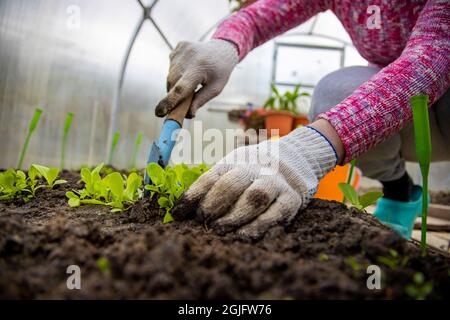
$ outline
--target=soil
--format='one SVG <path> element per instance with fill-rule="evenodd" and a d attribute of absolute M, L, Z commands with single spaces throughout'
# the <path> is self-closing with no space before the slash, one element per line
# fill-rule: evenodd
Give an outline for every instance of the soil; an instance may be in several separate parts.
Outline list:
<path fill-rule="evenodd" d="M 155 203 L 144 199 L 126 213 L 110 213 L 108 208 L 98 206 L 68 207 L 64 192 L 77 187 L 77 175 L 66 171 L 63 177 L 70 182 L 51 191 L 42 190 L 32 202 L 0 203 L 0 298 L 37 299 L 49 298 L 100 299 L 144 298 L 211 299 L 225 298 L 300 299 L 384 299 L 409 298 L 406 287 L 413 284 L 414 273 L 421 272 L 433 285 L 433 291 L 427 298 L 441 299 L 450 298 L 450 259 L 448 255 L 430 250 L 426 258 L 422 258 L 418 244 L 403 240 L 395 233 L 375 220 L 371 215 L 347 208 L 340 203 L 315 200 L 288 225 L 274 227 L 261 240 L 254 242 L 245 241 L 233 233 L 220 236 L 193 221 L 177 222 L 162 224 L 162 214 Z M 366 266 L 377 263 L 382 270 L 380 290 L 368 290 L 366 283 L 367 279 Z M 68 290 L 66 283 L 69 274 L 65 272 L 69 265 L 79 265 L 81 272 L 81 290 Z M 407 263 L 389 267 L 377 261 L 380 256 L 388 257 L 392 248 L 402 257 L 408 257 Z M 109 262 L 109 267 L 100 269 L 97 264 L 99 257 Z"/>

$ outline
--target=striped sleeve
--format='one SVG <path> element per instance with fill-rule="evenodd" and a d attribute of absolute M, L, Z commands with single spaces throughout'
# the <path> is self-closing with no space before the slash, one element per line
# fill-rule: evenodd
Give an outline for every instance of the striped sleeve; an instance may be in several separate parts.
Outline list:
<path fill-rule="evenodd" d="M 332 0 L 260 0 L 234 14 L 220 25 L 212 37 L 215 39 L 220 39 L 229 41 L 235 44 L 238 48 L 240 60 L 242 60 L 252 49 L 306 21 L 318 13 L 331 8 Z"/>
<path fill-rule="evenodd" d="M 419 94 L 428 94 L 430 106 L 441 97 L 450 86 L 450 0 L 429 0 L 421 13 L 405 48 L 400 57 L 383 69 L 371 79 L 362 85 L 350 96 L 329 111 L 317 116 L 329 121 L 336 130 L 342 141 L 346 152 L 345 163 L 357 157 L 402 129 L 412 118 L 412 111 L 409 104 L 410 97 Z"/>

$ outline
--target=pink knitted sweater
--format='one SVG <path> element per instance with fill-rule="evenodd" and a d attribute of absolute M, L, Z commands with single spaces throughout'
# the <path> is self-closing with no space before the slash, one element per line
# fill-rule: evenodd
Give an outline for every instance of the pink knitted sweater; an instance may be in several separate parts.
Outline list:
<path fill-rule="evenodd" d="M 244 58 L 250 50 L 278 35 L 304 22 L 318 13 L 330 9 L 339 19 L 349 34 L 358 52 L 370 62 L 383 67 L 381 71 L 361 86 L 350 96 L 330 110 L 318 117 L 328 120 L 337 131 L 345 147 L 345 163 L 355 158 L 397 132 L 413 118 L 408 98 L 417 94 L 425 94 L 429 95 L 431 105 L 444 94 L 450 85 L 450 0 L 260 0 L 255 3 L 233 15 L 219 26 L 213 38 L 227 40 L 232 42 L 238 47 L 240 59 Z M 381 28 L 367 28 L 367 21 L 374 13 L 367 8 L 372 5 L 376 5 L 380 7 Z"/>

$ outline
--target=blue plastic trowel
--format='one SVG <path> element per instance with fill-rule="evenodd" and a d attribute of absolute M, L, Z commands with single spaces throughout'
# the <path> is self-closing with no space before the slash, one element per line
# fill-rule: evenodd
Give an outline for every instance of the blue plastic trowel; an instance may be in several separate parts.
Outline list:
<path fill-rule="evenodd" d="M 152 163 L 158 163 L 163 169 L 167 166 L 173 149 L 175 145 L 176 139 L 178 134 L 177 130 L 182 129 L 183 121 L 188 111 L 194 96 L 191 95 L 180 103 L 178 106 L 168 113 L 163 125 L 158 141 L 152 143 L 149 153 L 147 164 Z M 145 176 L 144 180 L 146 185 L 150 183 L 150 179 L 145 169 Z"/>

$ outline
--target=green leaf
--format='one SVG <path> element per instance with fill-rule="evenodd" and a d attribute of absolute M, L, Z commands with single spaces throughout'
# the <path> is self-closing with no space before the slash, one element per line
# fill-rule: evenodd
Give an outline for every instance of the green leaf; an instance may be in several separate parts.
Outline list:
<path fill-rule="evenodd" d="M 181 176 L 181 183 L 184 189 L 183 191 L 187 189 L 197 180 L 200 175 L 200 174 L 194 171 L 190 171 L 188 170 L 189 171 L 184 171 Z"/>
<path fill-rule="evenodd" d="M 163 168 L 157 164 L 155 163 L 149 163 L 146 169 L 149 177 L 153 184 L 157 185 L 164 184 L 165 180 L 165 173 Z"/>
<path fill-rule="evenodd" d="M 31 181 L 35 182 L 35 180 L 39 177 L 39 173 L 37 169 L 32 165 L 31 165 L 28 171 L 28 176 Z"/>
<path fill-rule="evenodd" d="M 381 192 L 369 192 L 359 197 L 359 202 L 363 209 L 371 205 L 375 204 L 378 199 L 383 196 L 383 193 Z"/>
<path fill-rule="evenodd" d="M 281 98 L 281 96 L 278 90 L 274 84 L 272 84 L 271 87 L 273 93 L 279 98 Z"/>
<path fill-rule="evenodd" d="M 123 178 L 120 173 L 116 172 L 115 172 L 106 176 L 102 181 L 104 185 L 108 188 L 116 199 L 121 200 L 122 200 L 123 195 L 124 191 L 124 182 Z"/>
<path fill-rule="evenodd" d="M 72 207 L 79 207 L 80 205 L 80 199 L 78 198 L 70 198 L 68 201 L 69 206 Z"/>
<path fill-rule="evenodd" d="M 167 212 L 164 217 L 163 220 L 163 224 L 169 223 L 174 221 L 174 220 L 172 216 L 169 212 Z"/>
<path fill-rule="evenodd" d="M 98 259 L 96 263 L 101 272 L 106 274 L 111 272 L 111 267 L 108 259 L 102 257 Z"/>
<path fill-rule="evenodd" d="M 351 204 L 355 206 L 360 205 L 359 200 L 358 194 L 357 193 L 352 186 L 346 183 L 339 183 L 338 186 L 339 188 L 347 199 L 349 200 Z"/>
<path fill-rule="evenodd" d="M 137 200 L 139 197 L 139 193 L 138 191 L 141 186 L 143 181 L 142 177 L 135 173 L 131 173 L 128 177 L 127 179 L 125 193 L 127 200 L 132 201 Z"/>
<path fill-rule="evenodd" d="M 86 185 L 90 185 L 92 184 L 91 173 L 89 169 L 85 167 L 83 168 L 82 168 L 80 173 L 81 177 L 81 179 Z"/>
<path fill-rule="evenodd" d="M 158 203 L 161 208 L 168 208 L 170 207 L 170 203 L 168 198 L 163 196 L 158 199 Z"/>
<path fill-rule="evenodd" d="M 79 201 L 83 204 L 96 205 L 106 205 L 106 203 L 102 201 L 95 199 L 83 199 Z"/>

